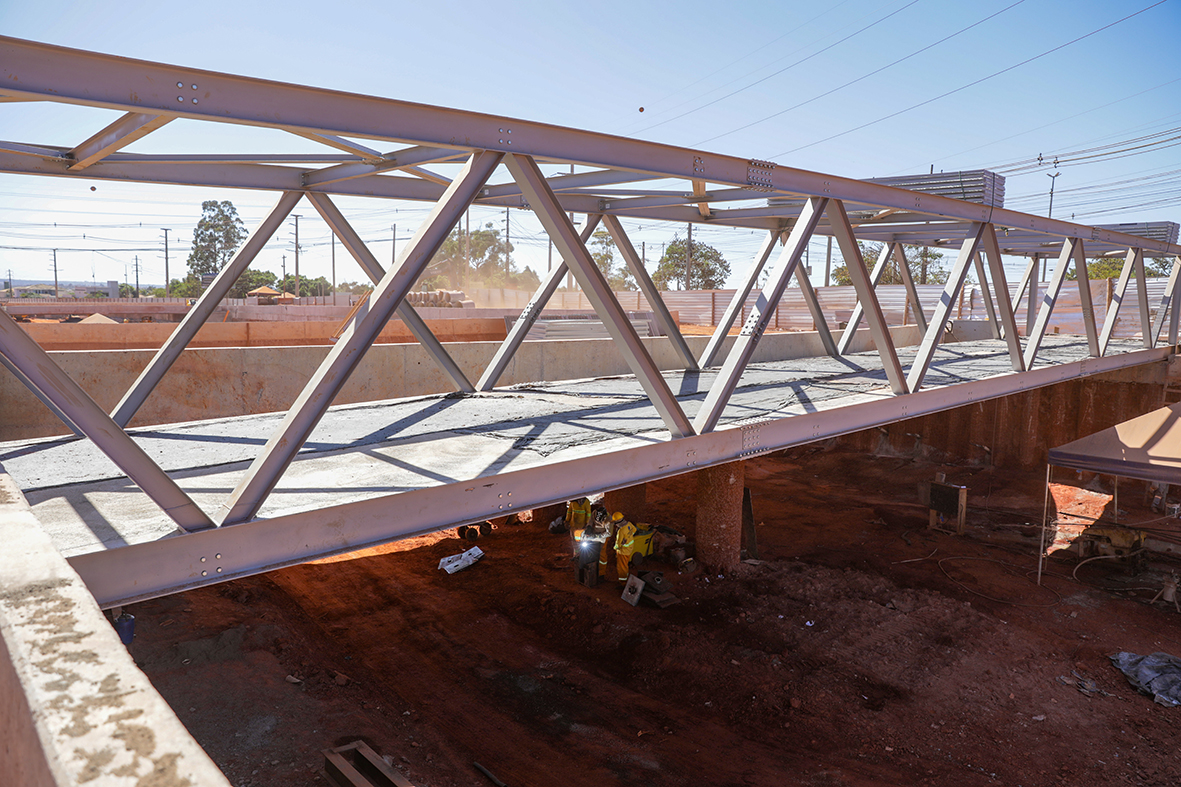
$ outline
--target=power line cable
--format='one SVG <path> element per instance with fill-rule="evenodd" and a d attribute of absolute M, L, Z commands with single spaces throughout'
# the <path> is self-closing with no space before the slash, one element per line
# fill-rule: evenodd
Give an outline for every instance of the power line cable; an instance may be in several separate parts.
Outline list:
<path fill-rule="evenodd" d="M 736 90 L 679 115 L 654 124 L 635 133 L 643 133 L 702 110 L 760 84 L 826 52 L 885 21 L 919 2 L 921 0 L 912 0 L 905 5 L 829 45 L 789 65 Z"/>
<path fill-rule="evenodd" d="M 765 122 L 775 118 L 837 92 L 895 66 L 968 31 L 1000 15 L 1025 2 L 1025 0 L 1018 0 L 1010 5 L 980 20 L 890 63 L 832 89 L 758 120 L 752 122 L 694 144 L 694 148 Z"/>
<path fill-rule="evenodd" d="M 1026 65 L 1093 36 L 1146 12 L 1169 1 L 1167 0 L 1157 0 L 1159 1 L 1090 32 L 1005 68 L 934 97 L 847 130 L 775 155 L 770 158 L 776 159 L 847 135 L 909 112 L 970 88 Z"/>

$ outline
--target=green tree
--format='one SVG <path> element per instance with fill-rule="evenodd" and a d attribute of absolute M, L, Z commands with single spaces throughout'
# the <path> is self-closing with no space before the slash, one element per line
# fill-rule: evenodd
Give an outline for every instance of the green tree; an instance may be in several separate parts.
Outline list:
<path fill-rule="evenodd" d="M 202 202 L 202 215 L 194 230 L 191 252 L 187 260 L 190 274 L 197 277 L 217 274 L 230 260 L 247 235 L 245 228 L 232 202 L 210 200 Z"/>
<path fill-rule="evenodd" d="M 280 280 L 276 286 L 280 291 L 294 294 L 300 297 L 308 297 L 328 295 L 332 293 L 332 286 L 323 276 L 313 279 L 301 275 L 299 282 L 299 293 L 295 291 L 296 284 L 294 273 L 289 273 L 286 277 Z"/>
<path fill-rule="evenodd" d="M 361 282 L 350 281 L 338 283 L 336 292 L 345 292 L 357 295 L 362 295 L 374 289 L 373 283 L 367 282 Z"/>
<path fill-rule="evenodd" d="M 588 249 L 593 260 L 607 281 L 610 288 L 615 291 L 636 290 L 637 285 L 628 266 L 621 261 L 617 263 L 615 256 L 616 244 L 610 233 L 604 229 L 598 229 L 593 234 L 588 245 Z"/>
<path fill-rule="evenodd" d="M 951 272 L 945 268 L 946 261 L 942 253 L 929 247 L 913 245 L 904 245 L 904 251 L 913 281 L 917 284 L 945 284 Z M 863 259 L 868 270 L 872 270 L 882 250 L 882 244 L 858 241 Z M 904 284 L 896 260 L 892 260 L 883 272 L 880 284 Z M 845 263 L 832 270 L 832 280 L 834 284 L 847 286 L 853 284 Z"/>
<path fill-rule="evenodd" d="M 1087 265 L 1088 277 L 1093 280 L 1117 278 L 1121 274 L 1125 261 L 1124 257 L 1104 257 L 1094 260 L 1088 260 Z M 1170 260 L 1163 258 L 1149 258 L 1144 261 L 1146 278 L 1166 277 L 1170 274 L 1172 265 Z M 1077 269 L 1073 264 L 1065 276 L 1069 280 L 1077 280 Z M 1133 267 L 1132 278 L 1137 276 Z"/>
<path fill-rule="evenodd" d="M 687 242 L 678 235 L 668 244 L 652 278 L 656 287 L 661 290 L 670 290 L 673 284 L 679 284 L 679 290 L 700 290 L 721 289 L 730 273 L 730 265 L 718 250 L 706 244 L 693 242 L 691 248 L 691 265 L 687 263 Z"/>
<path fill-rule="evenodd" d="M 235 298 L 245 298 L 250 291 L 262 286 L 275 286 L 277 277 L 273 272 L 256 270 L 248 268 L 238 279 L 228 293 L 228 297 Z"/>
<path fill-rule="evenodd" d="M 170 283 L 169 288 L 173 297 L 184 298 L 196 298 L 200 296 L 202 292 L 201 280 L 196 276 L 191 274 L 183 280 L 173 279 Z"/>
<path fill-rule="evenodd" d="M 499 230 L 491 221 L 484 226 L 468 232 L 458 227 L 448 236 L 419 281 L 417 286 L 441 276 L 446 278 L 450 285 L 457 287 L 470 286 L 478 282 L 492 287 L 511 286 L 515 276 L 519 276 L 511 257 L 514 246 L 504 241 Z"/>

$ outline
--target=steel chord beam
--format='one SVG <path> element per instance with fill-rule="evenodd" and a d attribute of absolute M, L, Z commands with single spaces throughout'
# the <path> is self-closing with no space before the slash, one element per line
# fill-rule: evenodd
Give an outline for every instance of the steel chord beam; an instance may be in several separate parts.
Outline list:
<path fill-rule="evenodd" d="M 217 275 L 214 280 L 184 317 L 167 341 L 157 352 L 116 406 L 111 416 L 113 421 L 121 427 L 126 427 L 164 376 L 266 244 L 280 227 L 302 197 L 299 192 L 284 192 L 268 215 L 230 262 Z"/>
<path fill-rule="evenodd" d="M 694 422 L 695 429 L 700 434 L 713 431 L 751 358 L 763 333 L 787 286 L 827 205 L 827 198 L 810 197 L 791 232 L 755 304 L 708 393 Z"/>
<path fill-rule="evenodd" d="M 381 282 L 386 273 L 362 240 L 327 195 L 308 192 L 308 199 L 341 242 L 376 286 Z M 413 307 L 403 300 L 397 305 L 396 314 L 459 391 L 471 393 L 475 390 L 468 378 Z"/>
<path fill-rule="evenodd" d="M 901 277 L 908 294 L 911 305 L 911 309 L 921 333 L 926 333 L 928 326 L 925 313 L 911 273 L 903 244 L 895 242 L 894 247 L 895 261 Z"/>
<path fill-rule="evenodd" d="M 1039 263 L 1039 256 L 1035 254 L 1031 256 L 1018 286 L 1014 302 L 1018 304 L 1025 295 L 1027 287 L 1031 287 L 1027 301 L 1026 332 L 1026 337 L 1031 336 L 1035 318 L 1035 310 L 1034 305 L 1037 299 L 1036 294 L 1036 275 Z"/>
<path fill-rule="evenodd" d="M 1024 372 L 1025 368 L 1019 334 L 1000 251 L 995 226 L 988 223 L 983 230 L 982 238 L 991 276 L 992 289 L 995 294 L 1003 336 L 1008 346 L 1012 367 L 1015 372 Z"/>
<path fill-rule="evenodd" d="M 368 177 L 400 168 L 410 168 L 416 165 L 450 161 L 464 157 L 466 153 L 453 150 L 426 146 L 415 146 L 382 155 L 377 153 L 377 159 L 370 159 L 360 162 L 350 162 L 305 172 L 302 178 L 304 185 L 309 188 L 319 187 L 348 180 Z"/>
<path fill-rule="evenodd" d="M 847 353 L 864 314 L 864 309 L 860 299 L 856 304 L 844 331 L 837 345 L 838 351 L 842 354 Z M 870 282 L 872 287 L 876 288 L 879 284 L 893 252 L 894 248 L 897 244 L 886 242 L 882 247 L 874 268 L 870 275 Z"/>
<path fill-rule="evenodd" d="M 693 434 L 692 426 L 615 298 L 608 285 L 548 184 L 535 161 L 527 156 L 512 154 L 506 158 L 506 165 L 528 202 L 564 259 L 590 302 L 673 437 L 678 438 Z"/>
<path fill-rule="evenodd" d="M 1024 360 L 1027 369 L 1031 369 L 1044 336 L 1055 305 L 1076 247 L 1079 242 L 1077 238 L 1067 238 L 1063 243 L 1056 265 L 1045 292 L 1042 296 L 1033 330 L 1027 338 Z"/>
<path fill-rule="evenodd" d="M 183 531 L 190 532 L 214 526 L 209 518 L 143 450 L 102 409 L 73 379 L 69 377 L 31 337 L 4 311 L 0 309 L 0 351 L 21 373 L 24 379 L 50 400 L 65 417 L 68 426 L 77 428 L 156 503 Z"/>
<path fill-rule="evenodd" d="M 965 281 L 968 269 L 978 249 L 985 225 L 984 223 L 972 223 L 962 243 L 958 256 L 949 273 L 949 277 L 918 349 L 907 378 L 908 390 L 913 393 L 919 390 L 947 324 L 954 306 Z"/>
<path fill-rule="evenodd" d="M 560 256 L 557 264 L 547 273 L 527 305 L 522 311 L 499 347 L 476 385 L 477 391 L 489 391 L 494 388 L 531 328 L 562 282 L 568 269 L 566 261 Z M 580 240 L 584 243 L 588 240 L 601 221 L 602 214 L 588 214 L 586 223 L 580 235 Z"/>
<path fill-rule="evenodd" d="M 70 171 L 79 171 L 156 130 L 175 118 L 171 115 L 129 112 L 91 137 L 69 152 L 68 157 L 74 161 L 69 166 Z"/>
<path fill-rule="evenodd" d="M 994 303 L 990 291 L 988 278 L 985 272 L 984 264 L 979 250 L 974 257 L 974 266 L 980 283 L 980 287 L 988 321 L 993 339 L 1001 339 L 1001 329 L 997 319 Z"/>
<path fill-rule="evenodd" d="M 376 150 L 336 135 L 315 133 L 303 130 L 293 130 L 289 133 L 357 156 L 366 161 L 376 162 L 384 158 L 382 154 Z"/>
<path fill-rule="evenodd" d="M 1080 237 L 1074 249 L 1076 277 L 1079 293 L 1083 323 L 1088 342 L 1089 353 L 1093 357 L 1099 357 L 1100 354 L 1093 301 L 1090 285 L 1090 281 L 1083 241 Z"/>
<path fill-rule="evenodd" d="M 829 201 L 826 211 L 834 235 L 837 240 L 860 305 L 864 307 L 867 323 L 892 391 L 897 395 L 908 393 L 905 375 L 866 267 L 843 204 L 840 200 L 834 199 Z M 889 253 L 884 249 L 878 264 L 884 269 Z"/>
<path fill-rule="evenodd" d="M 657 322 L 682 360 L 683 366 L 686 370 L 698 370 L 697 362 L 682 335 L 676 322 L 673 318 L 625 232 L 618 218 L 612 215 L 605 215 L 604 222 L 615 243 L 653 312 Z"/>
<path fill-rule="evenodd" d="M 780 237 L 781 233 L 773 231 L 767 235 L 743 281 L 734 293 L 706 346 L 698 362 L 700 368 L 707 368 L 712 366 L 734 322 L 740 314 L 748 296 L 756 284 L 766 262 Z"/>
<path fill-rule="evenodd" d="M 273 435 L 221 509 L 223 525 L 239 524 L 255 517 L 267 497 L 362 358 L 413 286 L 472 200 L 501 161 L 502 154 L 495 151 L 482 151 L 474 154 L 423 223 L 419 230 L 398 256 L 398 264 L 385 274 L 369 299 L 370 308 L 364 318 L 351 322 L 291 407 L 278 431 Z"/>
<path fill-rule="evenodd" d="M 1099 336 L 1099 355 L 1104 356 L 1118 319 L 1118 315 L 1124 299 L 1129 281 L 1134 269 L 1143 283 L 1142 263 L 1139 269 L 1135 265 L 1137 258 L 1141 259 L 1139 249 L 1129 248 L 1126 253 L 1125 261 L 1107 307 L 1104 323 Z M 1151 337 L 1148 330 L 1143 330 L 1143 336 L 1146 346 L 1151 346 Z M 1142 307 L 1146 305 L 1146 300 L 1141 300 Z"/>
<path fill-rule="evenodd" d="M 549 161 L 562 161 L 691 181 L 706 172 L 711 184 L 741 188 L 753 186 L 784 196 L 818 194 L 879 208 L 971 222 L 988 221 L 1018 230 L 1064 237 L 1086 233 L 1101 245 L 1139 245 L 1152 252 L 1176 254 L 1181 248 L 1162 241 L 1138 239 L 1126 234 L 930 194 L 918 196 L 911 190 L 781 166 L 767 167 L 749 159 L 496 116 L 238 76 L 77 50 L 0 36 L 0 80 L 9 96 L 156 114 L 169 114 L 202 121 L 233 123 L 300 132 L 454 148 L 499 150 Z"/>

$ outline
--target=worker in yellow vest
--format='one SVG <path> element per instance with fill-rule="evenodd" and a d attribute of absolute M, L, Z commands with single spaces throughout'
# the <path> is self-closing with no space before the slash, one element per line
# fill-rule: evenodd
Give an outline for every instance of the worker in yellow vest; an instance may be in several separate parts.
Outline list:
<path fill-rule="evenodd" d="M 623 518 L 622 514 L 616 513 L 613 517 L 617 530 L 615 545 L 618 577 L 620 581 L 626 582 L 635 556 L 643 557 L 651 554 L 653 544 L 652 539 L 655 532 L 650 524 L 644 522 L 633 523 Z"/>

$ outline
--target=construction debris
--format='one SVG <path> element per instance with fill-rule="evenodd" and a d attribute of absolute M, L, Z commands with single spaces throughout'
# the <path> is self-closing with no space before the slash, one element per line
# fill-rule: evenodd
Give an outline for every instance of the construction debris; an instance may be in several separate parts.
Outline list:
<path fill-rule="evenodd" d="M 460 554 L 446 557 L 440 560 L 438 568 L 445 571 L 449 574 L 453 574 L 466 568 L 472 565 L 484 557 L 484 552 L 478 547 L 472 547 L 472 548 Z"/>
<path fill-rule="evenodd" d="M 1143 693 L 1153 697 L 1154 702 L 1170 708 L 1181 705 L 1181 659 L 1159 651 L 1143 657 L 1129 652 L 1120 652 L 1110 657 L 1114 665 L 1123 673 L 1130 683 Z"/>

